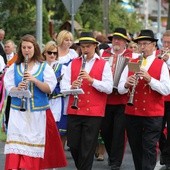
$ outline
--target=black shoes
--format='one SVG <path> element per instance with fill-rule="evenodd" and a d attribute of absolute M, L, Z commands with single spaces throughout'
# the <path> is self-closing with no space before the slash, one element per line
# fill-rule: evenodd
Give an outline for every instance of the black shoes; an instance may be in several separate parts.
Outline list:
<path fill-rule="evenodd" d="M 160 155 L 160 165 L 165 165 L 165 162 L 162 155 Z"/>

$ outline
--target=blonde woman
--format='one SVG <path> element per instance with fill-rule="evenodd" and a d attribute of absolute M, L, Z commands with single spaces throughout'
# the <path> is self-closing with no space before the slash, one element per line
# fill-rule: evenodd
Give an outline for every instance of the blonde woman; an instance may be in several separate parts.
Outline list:
<path fill-rule="evenodd" d="M 72 46 L 73 42 L 73 37 L 72 33 L 66 30 L 63 30 L 60 32 L 59 33 L 56 40 L 58 47 L 58 52 L 59 62 L 63 64 L 68 65 L 72 59 L 78 57 L 78 55 L 75 50 L 70 48 Z"/>
<path fill-rule="evenodd" d="M 56 40 L 58 48 L 58 59 L 59 63 L 63 64 L 64 65 L 68 66 L 71 61 L 78 56 L 77 52 L 73 49 L 69 48 L 72 46 L 73 42 L 73 37 L 72 33 L 66 30 L 61 30 L 63 31 L 59 32 Z M 58 125 L 61 137 L 63 143 L 63 147 L 65 147 L 66 140 L 67 124 L 67 114 L 66 112 L 68 104 L 68 98 L 70 97 L 65 97 L 64 100 L 64 110 L 63 114 L 61 118 L 61 120 Z"/>
<path fill-rule="evenodd" d="M 138 44 L 132 41 L 128 44 L 128 48 L 131 50 L 132 50 L 133 53 L 139 53 L 139 51 Z"/>

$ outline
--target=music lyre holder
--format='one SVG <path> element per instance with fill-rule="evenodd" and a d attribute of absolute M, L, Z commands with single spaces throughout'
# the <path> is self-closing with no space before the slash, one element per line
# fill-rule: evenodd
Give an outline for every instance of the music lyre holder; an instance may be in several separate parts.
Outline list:
<path fill-rule="evenodd" d="M 31 98 L 32 96 L 31 92 L 29 91 L 31 90 L 26 89 L 28 90 L 23 89 L 21 90 L 13 90 L 9 92 L 9 95 L 12 97 L 23 98 L 23 97 L 27 98 Z"/>
<path fill-rule="evenodd" d="M 74 97 L 74 101 L 72 106 L 70 107 L 73 109 L 78 109 L 78 95 L 80 94 L 84 94 L 84 93 L 83 89 L 79 88 L 77 89 L 63 90 L 61 92 L 64 96 L 71 95 L 75 96 Z"/>
<path fill-rule="evenodd" d="M 73 89 L 65 90 L 61 90 L 61 92 L 64 96 L 71 95 L 80 94 L 84 94 L 84 93 L 83 89 L 79 88 L 77 89 Z"/>

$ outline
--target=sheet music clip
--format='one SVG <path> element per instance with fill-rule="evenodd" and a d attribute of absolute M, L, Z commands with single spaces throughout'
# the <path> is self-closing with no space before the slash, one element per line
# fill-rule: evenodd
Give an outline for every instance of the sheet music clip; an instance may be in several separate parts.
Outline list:
<path fill-rule="evenodd" d="M 27 98 L 31 98 L 32 96 L 32 92 L 31 94 L 30 90 L 26 89 L 28 90 L 22 89 L 24 90 L 13 90 L 8 94 L 12 97 L 15 97 L 20 98 L 24 97 Z"/>
<path fill-rule="evenodd" d="M 75 89 L 65 90 L 61 90 L 61 93 L 65 96 L 70 95 L 83 94 L 84 94 L 84 93 L 83 89 L 79 88 L 80 89 Z"/>
<path fill-rule="evenodd" d="M 129 71 L 133 72 L 136 73 L 134 72 L 139 72 L 140 70 L 140 64 L 138 63 L 133 62 L 129 62 L 128 65 Z"/>

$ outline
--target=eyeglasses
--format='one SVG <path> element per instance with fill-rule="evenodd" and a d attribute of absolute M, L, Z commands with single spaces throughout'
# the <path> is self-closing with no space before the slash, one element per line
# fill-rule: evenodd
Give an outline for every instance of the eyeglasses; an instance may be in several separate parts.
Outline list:
<path fill-rule="evenodd" d="M 149 46 L 148 45 L 154 42 L 146 42 L 144 43 L 138 43 L 138 46 L 140 47 L 144 46 L 143 47 Z"/>
<path fill-rule="evenodd" d="M 55 52 L 47 51 L 48 55 L 53 55 L 51 54 L 56 55 L 57 55 L 57 52 Z"/>

